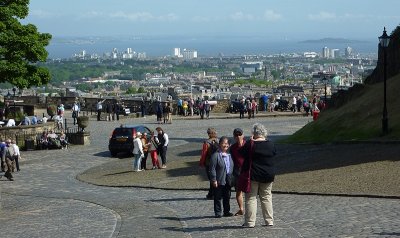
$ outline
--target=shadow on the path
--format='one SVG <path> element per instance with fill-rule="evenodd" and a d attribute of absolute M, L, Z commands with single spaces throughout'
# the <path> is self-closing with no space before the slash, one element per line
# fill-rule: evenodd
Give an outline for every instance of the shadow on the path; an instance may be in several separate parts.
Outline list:
<path fill-rule="evenodd" d="M 145 201 L 152 202 L 163 202 L 180 201 L 191 201 L 206 200 L 202 198 L 171 198 L 169 199 L 153 199 L 147 200 Z"/>
<path fill-rule="evenodd" d="M 282 174 L 303 172 L 336 168 L 381 161 L 400 161 L 400 146 L 397 144 L 335 144 L 313 145 L 279 145 L 278 143 L 277 148 L 278 154 L 275 158 L 275 163 L 277 170 L 277 174 Z"/>
<path fill-rule="evenodd" d="M 168 176 L 170 177 L 174 177 L 193 176 L 200 176 L 202 181 L 203 180 L 208 181 L 206 173 L 204 168 L 199 167 L 199 163 L 196 161 L 192 161 L 188 162 L 184 162 L 185 164 L 186 165 L 179 168 L 173 168 L 169 169 L 166 171 Z"/>
<path fill-rule="evenodd" d="M 400 238 L 400 232 L 381 232 L 379 233 L 375 233 L 376 235 L 381 236 L 399 236 Z"/>
<path fill-rule="evenodd" d="M 121 175 L 121 174 L 134 173 L 133 171 L 123 171 L 121 172 L 108 174 L 102 175 L 106 177 L 108 176 Z"/>
<path fill-rule="evenodd" d="M 106 158 L 108 158 L 112 157 L 109 151 L 103 151 L 101 152 L 95 153 L 94 156 Z M 119 152 L 115 158 L 122 159 L 129 158 L 133 158 L 131 157 L 133 156 L 128 153 L 120 152 L 120 154 Z"/>
<path fill-rule="evenodd" d="M 184 231 L 187 232 L 191 233 L 194 232 L 204 232 L 220 230 L 240 229 L 244 229 L 240 226 L 236 226 L 222 225 L 221 226 L 217 226 L 201 227 L 200 226 L 198 227 L 184 228 Z M 164 228 L 160 228 L 162 229 L 170 231 L 182 231 L 182 228 L 172 227 L 166 227 Z M 215 219 L 214 217 L 213 219 Z"/>

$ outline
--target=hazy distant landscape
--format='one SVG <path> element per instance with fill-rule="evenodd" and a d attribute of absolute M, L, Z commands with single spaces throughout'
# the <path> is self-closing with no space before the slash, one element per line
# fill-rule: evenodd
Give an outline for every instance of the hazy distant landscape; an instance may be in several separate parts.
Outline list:
<path fill-rule="evenodd" d="M 228 55 L 226 56 L 249 54 L 259 55 L 264 54 L 293 53 L 300 53 L 308 51 L 320 52 L 323 47 L 343 49 L 348 46 L 352 47 L 356 52 L 364 54 L 373 54 L 377 52 L 377 41 L 347 40 L 348 39 L 327 38 L 316 40 L 297 41 L 288 39 L 280 41 L 270 41 L 268 37 L 256 36 L 242 37 L 236 36 L 214 37 L 210 36 L 206 37 L 163 36 L 132 36 L 98 37 L 54 37 L 47 49 L 48 49 L 50 58 L 69 58 L 75 53 L 85 50 L 90 54 L 96 53 L 102 54 L 116 48 L 122 51 L 129 47 L 138 52 L 144 52 L 151 57 L 164 56 L 172 54 L 172 49 L 178 47 L 198 50 L 200 56 L 209 56 Z"/>

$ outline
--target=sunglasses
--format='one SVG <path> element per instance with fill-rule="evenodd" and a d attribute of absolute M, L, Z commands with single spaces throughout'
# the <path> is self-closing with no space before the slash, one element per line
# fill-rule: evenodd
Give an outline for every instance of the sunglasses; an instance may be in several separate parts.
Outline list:
<path fill-rule="evenodd" d="M 241 133 L 235 133 L 234 136 L 237 137 L 244 135 Z"/>

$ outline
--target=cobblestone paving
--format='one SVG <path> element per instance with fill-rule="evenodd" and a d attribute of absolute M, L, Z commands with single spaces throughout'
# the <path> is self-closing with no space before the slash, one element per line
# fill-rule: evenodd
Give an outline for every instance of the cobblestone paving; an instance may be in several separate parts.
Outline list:
<path fill-rule="evenodd" d="M 14 183 L 0 178 L 2 211 L 0 211 L 1 237 L 396 237 L 400 237 L 400 204 L 398 200 L 390 199 L 382 199 L 274 194 L 275 227 L 263 227 L 261 213 L 257 215 L 256 229 L 242 229 L 243 217 L 220 218 L 213 218 L 212 201 L 205 200 L 205 191 L 185 191 L 154 189 L 101 187 L 79 182 L 75 178 L 78 174 L 91 167 L 118 159 L 109 157 L 107 150 L 107 140 L 112 128 L 122 123 L 144 123 L 153 129 L 156 125 L 153 117 L 113 122 L 99 122 L 91 121 L 91 146 L 73 146 L 67 150 L 22 152 L 25 159 L 22 163 L 21 172 L 16 173 Z M 241 127 L 248 131 L 255 120 L 241 119 L 209 120 L 175 120 L 173 125 L 161 125 L 172 139 L 169 153 L 173 153 L 173 147 L 204 138 L 207 126 L 217 127 L 220 135 L 230 135 L 233 128 Z M 305 124 L 309 118 L 256 118 L 268 127 L 272 138 L 291 134 Z M 233 212 L 238 208 L 233 198 L 231 204 Z"/>

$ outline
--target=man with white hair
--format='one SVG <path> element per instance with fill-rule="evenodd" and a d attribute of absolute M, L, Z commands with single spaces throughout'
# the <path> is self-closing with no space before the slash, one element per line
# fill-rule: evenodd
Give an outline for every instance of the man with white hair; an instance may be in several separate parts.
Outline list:
<path fill-rule="evenodd" d="M 12 174 L 12 169 L 14 165 L 13 164 L 15 159 L 15 155 L 16 155 L 14 147 L 11 145 L 11 141 L 12 140 L 8 139 L 6 141 L 6 147 L 4 152 L 2 156 L 2 161 L 6 161 L 5 162 L 7 166 L 7 169 L 4 175 L 8 180 L 13 181 L 14 181 Z"/>

